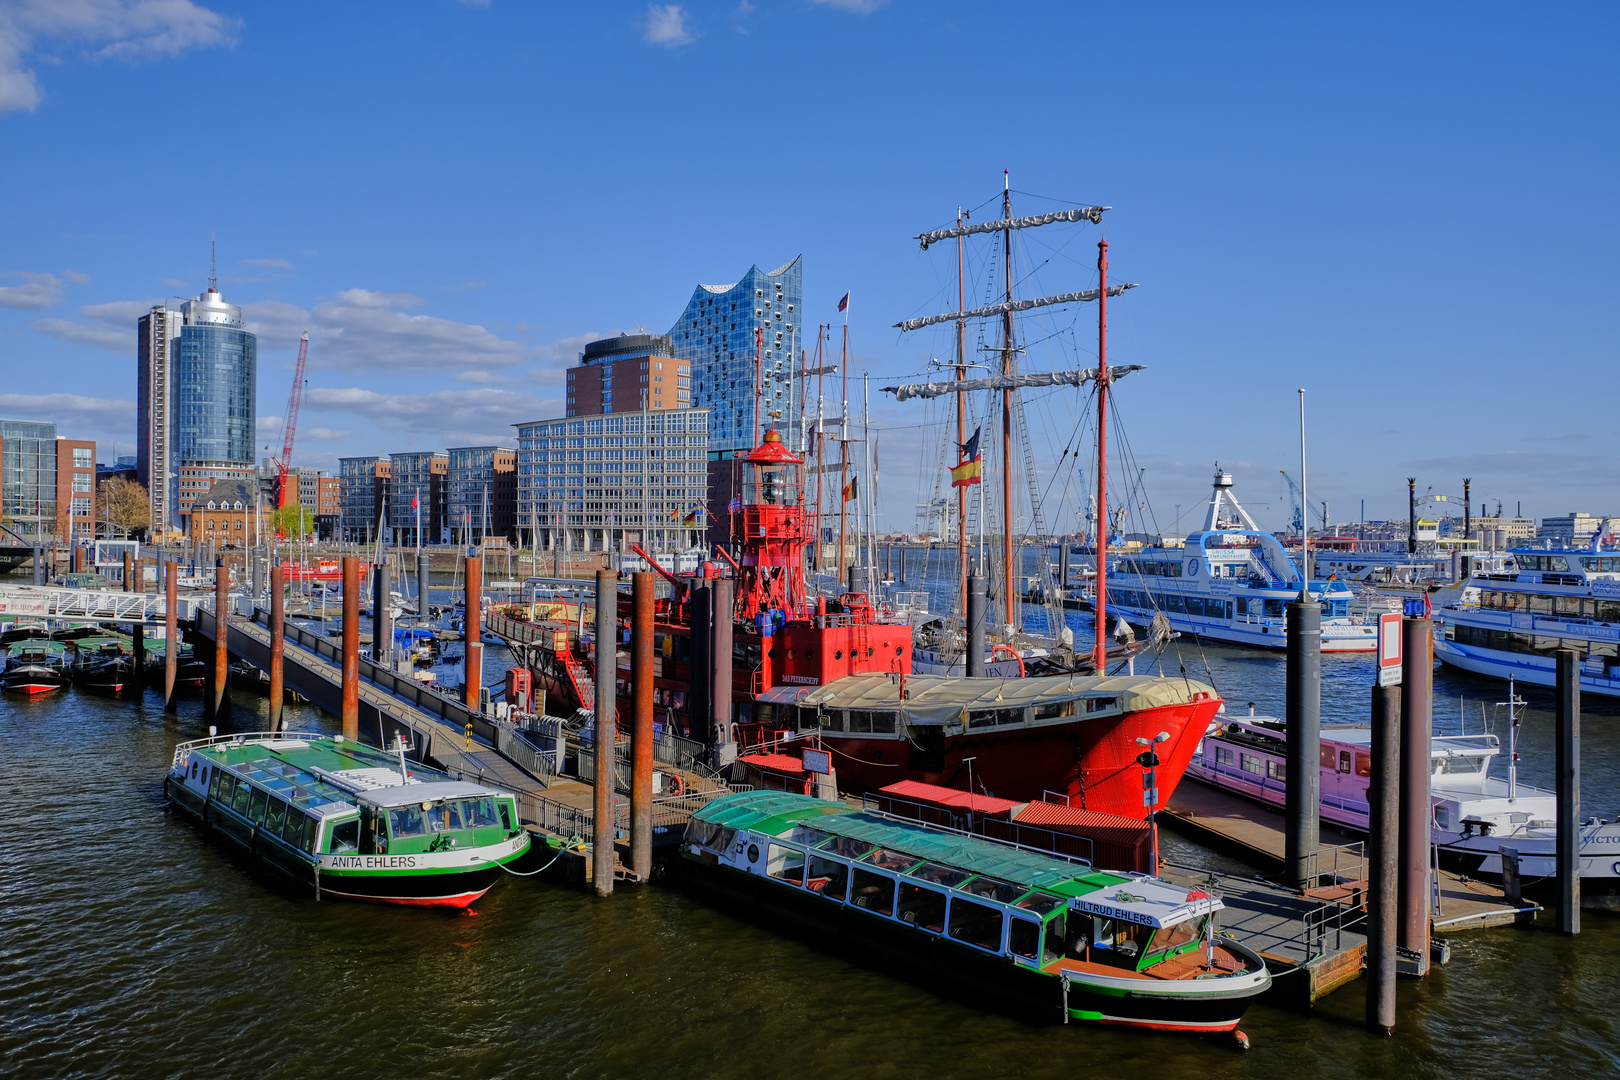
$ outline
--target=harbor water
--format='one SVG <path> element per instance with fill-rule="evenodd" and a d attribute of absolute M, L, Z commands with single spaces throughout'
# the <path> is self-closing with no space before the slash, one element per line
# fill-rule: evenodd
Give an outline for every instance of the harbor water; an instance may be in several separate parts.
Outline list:
<path fill-rule="evenodd" d="M 208 733 L 201 698 L 181 698 L 178 715 L 164 716 L 159 695 L 116 701 L 71 689 L 36 700 L 0 698 L 0 1063 L 17 1080 L 75 1077 L 622 1077 L 650 1070 L 669 1077 L 1066 1077 L 1115 1069 L 1145 1076 L 1516 1077 L 1620 1075 L 1620 916 L 1588 911 L 1579 939 L 1556 935 L 1549 923 L 1454 936 L 1452 961 L 1423 982 L 1402 982 L 1400 1033 L 1388 1041 L 1362 1031 L 1363 983 L 1335 993 L 1309 1015 L 1257 1004 L 1242 1023 L 1255 1048 L 1244 1056 L 1224 1042 L 1040 1023 L 926 986 L 702 903 L 667 885 L 624 888 L 605 901 L 532 878 L 504 879 L 468 915 L 316 901 L 229 852 L 165 806 L 160 783 L 176 743 Z M 1283 656 L 1180 638 L 1139 668 L 1214 683 L 1233 713 L 1282 713 Z M 1584 813 L 1620 817 L 1620 708 L 1588 699 L 1583 729 Z M 1505 731 L 1504 686 L 1442 671 L 1436 680 L 1436 730 Z M 1369 658 L 1324 656 L 1323 721 L 1360 722 L 1368 713 Z M 1551 694 L 1529 689 L 1520 744 L 1525 782 L 1551 784 Z M 265 700 L 234 690 L 231 731 L 263 728 Z M 333 733 L 337 722 L 308 706 L 288 705 L 289 726 Z M 1166 831 L 1165 856 L 1234 866 Z M 496 684 L 509 661 L 504 647 L 486 648 L 485 685 Z M 1085 618 L 1068 613 L 1078 636 L 1090 632 Z"/>

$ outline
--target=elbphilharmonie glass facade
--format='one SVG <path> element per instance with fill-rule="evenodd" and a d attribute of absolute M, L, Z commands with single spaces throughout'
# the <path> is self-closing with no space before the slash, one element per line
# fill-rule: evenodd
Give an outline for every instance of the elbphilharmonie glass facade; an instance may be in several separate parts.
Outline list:
<path fill-rule="evenodd" d="M 691 361 L 692 406 L 709 409 L 709 457 L 730 457 L 753 450 L 757 437 L 774 424 L 792 450 L 802 449 L 799 351 L 805 342 L 802 319 L 802 255 L 768 273 L 754 266 L 735 285 L 698 285 L 682 317 L 670 331 L 675 358 Z M 755 425 L 756 382 L 760 383 L 760 426 Z M 763 341 L 756 345 L 756 333 L 763 328 Z"/>

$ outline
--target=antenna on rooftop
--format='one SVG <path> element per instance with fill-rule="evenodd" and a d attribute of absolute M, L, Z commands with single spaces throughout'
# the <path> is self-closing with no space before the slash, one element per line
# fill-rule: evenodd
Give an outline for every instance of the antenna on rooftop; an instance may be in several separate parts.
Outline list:
<path fill-rule="evenodd" d="M 211 292 L 217 292 L 217 271 L 216 248 L 216 234 L 211 231 L 211 243 L 209 288 Z"/>

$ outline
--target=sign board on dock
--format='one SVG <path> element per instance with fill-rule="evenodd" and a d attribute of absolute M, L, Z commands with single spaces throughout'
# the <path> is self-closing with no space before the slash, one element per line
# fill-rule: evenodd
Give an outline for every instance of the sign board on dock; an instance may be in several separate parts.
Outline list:
<path fill-rule="evenodd" d="M 1397 613 L 1384 613 L 1379 616 L 1378 635 L 1378 685 L 1383 686 L 1401 685 L 1402 657 L 1402 616 Z"/>
<path fill-rule="evenodd" d="M 805 748 L 802 752 L 802 758 L 803 766 L 808 773 L 826 775 L 831 773 L 831 765 L 830 752 Z"/>

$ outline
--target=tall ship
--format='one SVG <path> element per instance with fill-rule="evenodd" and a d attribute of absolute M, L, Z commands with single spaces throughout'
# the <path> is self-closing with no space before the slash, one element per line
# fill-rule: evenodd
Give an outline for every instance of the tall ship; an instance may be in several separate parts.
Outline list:
<path fill-rule="evenodd" d="M 519 822 L 515 796 L 499 789 L 458 780 L 406 759 L 403 745 L 392 754 L 334 736 L 291 732 L 218 735 L 177 745 L 163 786 L 172 805 L 197 820 L 208 830 L 321 899 L 348 899 L 413 906 L 468 907 L 529 850 L 529 834 Z"/>
<path fill-rule="evenodd" d="M 1299 599 L 1303 588 L 1322 605 L 1322 652 L 1371 652 L 1376 646 L 1376 620 L 1360 607 L 1356 594 L 1343 580 L 1312 578 L 1307 582 L 1299 565 L 1273 533 L 1260 528 L 1234 496 L 1232 475 L 1217 466 L 1203 527 L 1187 536 L 1183 547 L 1149 546 L 1121 560 L 1107 591 L 1110 609 L 1133 624 L 1148 625 L 1162 611 L 1175 631 L 1240 645 L 1279 649 L 1286 648 L 1286 603 Z"/>
<path fill-rule="evenodd" d="M 1604 524 L 1587 549 L 1510 549 L 1512 566 L 1473 574 L 1459 597 L 1433 613 L 1443 632 L 1435 634 L 1435 657 L 1450 666 L 1481 675 L 1544 687 L 1556 685 L 1555 652 L 1571 648 L 1581 656 L 1579 675 L 1582 692 L 1620 697 L 1620 551 L 1601 549 Z"/>
<path fill-rule="evenodd" d="M 907 621 L 885 621 L 869 593 L 853 590 L 810 597 L 805 550 L 818 536 L 817 517 L 805 502 L 805 464 L 772 429 L 740 463 L 740 494 L 731 511 L 731 551 L 720 551 L 736 585 L 730 609 L 713 610 L 721 568 L 708 562 L 694 575 L 675 575 L 638 550 L 670 586 L 656 606 L 655 724 L 702 744 L 721 768 L 747 749 L 765 745 L 825 749 L 845 788 L 862 791 L 909 779 L 1028 801 L 1055 793 L 1079 807 L 1136 819 L 1166 804 L 1222 700 L 1211 686 L 1190 679 L 1077 673 L 1023 678 L 919 676 L 913 666 L 914 627 Z M 493 609 L 485 623 L 526 661 L 554 716 L 593 707 L 595 679 L 610 670 L 615 676 L 620 717 L 629 715 L 629 656 L 612 643 L 588 642 L 583 604 L 575 620 L 534 619 L 522 604 Z M 1106 415 L 1108 385 L 1132 369 L 1106 367 L 1104 301 L 1127 286 L 1106 286 L 1106 244 L 1099 247 L 1100 288 L 1040 303 L 1099 301 L 1101 367 L 1082 371 L 999 376 L 990 390 L 1097 382 L 1099 415 Z M 1106 612 L 1099 612 L 1094 640 L 1074 648 L 1098 673 L 1109 669 Z M 1144 796 L 1139 742 L 1155 745 L 1158 786 Z M 1009 317 L 1014 306 L 1033 302 L 1013 301 L 949 318 Z M 713 642 L 732 657 L 723 681 L 709 651 Z M 622 641 L 631 614 L 628 596 L 617 600 Z M 1002 218 L 1000 229 L 1020 228 L 1019 219 Z"/>

